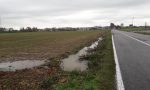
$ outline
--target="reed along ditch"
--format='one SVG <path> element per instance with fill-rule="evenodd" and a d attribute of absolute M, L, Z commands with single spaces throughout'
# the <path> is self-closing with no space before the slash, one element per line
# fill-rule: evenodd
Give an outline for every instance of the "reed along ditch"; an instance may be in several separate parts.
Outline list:
<path fill-rule="evenodd" d="M 78 71 L 76 70 L 64 71 L 60 71 L 58 75 L 53 77 L 50 77 L 43 81 L 40 88 L 46 90 L 48 89 L 53 90 L 116 90 L 115 69 L 115 63 L 113 53 L 112 43 L 111 38 L 111 31 L 103 31 L 103 40 L 99 42 L 99 43 L 96 48 L 93 49 L 88 51 L 89 55 L 88 53 L 79 59 L 83 62 L 85 59 L 88 63 L 87 64 L 88 68 L 85 69 L 87 70 L 82 70 Z"/>

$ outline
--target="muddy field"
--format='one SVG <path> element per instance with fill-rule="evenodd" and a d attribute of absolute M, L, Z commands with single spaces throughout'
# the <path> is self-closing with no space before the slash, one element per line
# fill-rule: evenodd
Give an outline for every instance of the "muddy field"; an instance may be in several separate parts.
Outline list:
<path fill-rule="evenodd" d="M 82 48 L 89 45 L 100 37 L 102 36 L 102 32 L 98 31 L 87 31 L 85 32 L 46 32 L 26 33 L 1 33 L 0 36 L 0 58 L 1 62 L 15 61 L 34 60 L 45 60 L 50 61 L 41 66 L 36 67 L 29 69 L 20 70 L 8 72 L 0 71 L 0 90 L 3 89 L 17 90 L 19 89 L 23 90 L 30 89 L 35 89 L 35 90 L 40 88 L 47 87 L 47 81 L 48 83 L 49 90 L 51 87 L 51 82 L 54 86 L 55 85 L 55 81 L 58 83 L 64 83 L 66 80 L 67 75 L 61 73 L 65 73 L 60 69 L 60 60 L 66 57 L 70 54 L 74 53 L 78 51 Z"/>
<path fill-rule="evenodd" d="M 21 33 L 0 33 L 0 62 L 5 61 L 24 60 L 43 60 L 61 56 L 62 55 L 63 55 L 66 53 L 72 52 L 72 51 L 77 49 L 85 45 L 98 37 L 99 34 L 98 31 L 91 31 L 83 32 L 77 31 L 79 32 L 39 32 Z"/>

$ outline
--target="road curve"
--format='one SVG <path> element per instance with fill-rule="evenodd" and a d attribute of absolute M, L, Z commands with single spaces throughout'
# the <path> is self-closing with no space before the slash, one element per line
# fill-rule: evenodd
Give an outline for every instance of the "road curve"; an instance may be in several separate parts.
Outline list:
<path fill-rule="evenodd" d="M 125 89 L 126 90 L 150 90 L 150 36 L 143 35 L 129 32 L 125 32 L 116 30 L 112 30 L 113 38 L 114 38 L 114 42 L 116 49 L 117 54 L 120 67 L 122 76 Z"/>

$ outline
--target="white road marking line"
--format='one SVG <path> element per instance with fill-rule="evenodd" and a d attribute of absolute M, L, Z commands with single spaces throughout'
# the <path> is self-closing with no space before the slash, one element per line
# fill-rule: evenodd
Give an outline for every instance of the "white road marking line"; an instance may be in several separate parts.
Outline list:
<path fill-rule="evenodd" d="M 123 82 L 121 73 L 119 64 L 117 55 L 115 46 L 114 41 L 113 34 L 112 36 L 112 41 L 113 47 L 114 55 L 116 66 L 116 72 L 117 86 L 117 90 L 125 90 Z"/>
<path fill-rule="evenodd" d="M 135 40 L 144 44 L 148 46 L 150 46 L 150 44 L 149 44 L 145 42 L 135 38 L 126 34 L 122 33 L 120 33 L 126 36 Z"/>

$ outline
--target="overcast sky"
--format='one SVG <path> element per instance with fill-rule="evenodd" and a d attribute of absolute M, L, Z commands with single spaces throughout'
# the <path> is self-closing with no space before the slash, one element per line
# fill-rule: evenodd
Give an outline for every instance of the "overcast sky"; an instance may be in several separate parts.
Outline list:
<path fill-rule="evenodd" d="M 134 24 L 137 25 L 143 25 L 146 21 L 149 25 L 150 23 L 150 0 L 0 0 L 0 15 L 2 23 L 2 26 L 7 27 L 12 27 L 16 28 L 23 27 L 31 26 L 32 27 L 34 26 L 42 28 L 47 27 L 64 27 L 71 26 L 75 27 L 80 26 L 91 26 L 100 25 L 102 26 L 109 25 L 110 22 L 114 22 L 116 24 L 124 23 L 126 25 L 130 24 L 132 21 L 132 17 L 134 17 Z"/>

